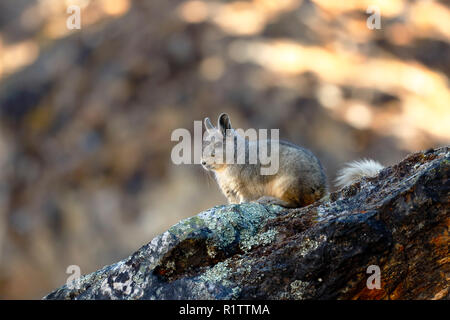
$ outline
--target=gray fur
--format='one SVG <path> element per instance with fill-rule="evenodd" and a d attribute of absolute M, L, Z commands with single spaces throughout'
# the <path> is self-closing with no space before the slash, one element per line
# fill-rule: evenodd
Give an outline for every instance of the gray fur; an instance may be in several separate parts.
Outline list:
<path fill-rule="evenodd" d="M 229 115 L 221 114 L 218 120 L 218 128 L 211 128 L 206 117 L 205 122 L 208 135 L 215 135 L 219 141 L 204 144 L 204 155 L 202 162 L 205 169 L 213 171 L 220 188 L 230 203 L 240 203 L 260 200 L 260 202 L 277 204 L 287 207 L 299 207 L 308 205 L 323 197 L 328 191 L 326 176 L 319 160 L 308 150 L 285 141 L 279 141 L 279 171 L 273 175 L 260 175 L 261 164 L 258 159 L 256 164 L 248 163 L 250 150 L 258 150 L 258 142 L 246 140 L 232 129 Z M 218 148 L 226 157 L 227 151 L 227 145 L 230 141 L 225 138 L 227 134 L 233 138 L 234 164 L 216 163 L 217 155 L 212 151 Z M 237 164 L 237 156 L 245 151 L 246 164 Z M 274 140 L 266 140 L 270 149 L 270 145 Z"/>

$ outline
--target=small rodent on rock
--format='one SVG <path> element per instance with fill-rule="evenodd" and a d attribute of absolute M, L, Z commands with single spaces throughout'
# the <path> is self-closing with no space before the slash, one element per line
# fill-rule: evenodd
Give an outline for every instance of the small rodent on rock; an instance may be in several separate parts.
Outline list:
<path fill-rule="evenodd" d="M 203 147 L 203 156 L 200 163 L 207 170 L 212 171 L 221 190 L 231 204 L 255 201 L 267 204 L 275 204 L 290 208 L 303 207 L 315 202 L 328 194 L 328 187 L 326 175 L 319 160 L 311 151 L 291 143 L 280 140 L 250 140 L 238 133 L 231 125 L 230 117 L 223 112 L 218 118 L 217 127 L 213 126 L 208 117 L 203 120 L 206 130 L 206 138 Z M 336 181 L 338 187 L 350 185 L 365 176 L 374 176 L 384 167 L 379 163 L 373 160 L 362 160 L 349 163 L 339 172 Z M 262 144 L 266 145 L 268 149 L 276 145 L 278 168 L 275 174 L 260 174 L 266 163 L 262 164 L 259 157 L 252 159 L 251 154 L 258 155 Z M 245 155 L 244 161 L 238 161 L 239 155 Z"/>

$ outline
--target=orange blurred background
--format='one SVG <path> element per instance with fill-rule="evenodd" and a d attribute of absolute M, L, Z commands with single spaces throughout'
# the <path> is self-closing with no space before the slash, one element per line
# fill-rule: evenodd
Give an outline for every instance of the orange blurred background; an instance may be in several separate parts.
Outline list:
<path fill-rule="evenodd" d="M 0 299 L 37 299 L 66 282 L 68 265 L 79 265 L 83 275 L 124 258 L 178 221 L 226 201 L 213 180 L 197 165 L 172 165 L 170 154 L 175 143 L 169 139 L 175 128 L 193 129 L 193 121 L 228 112 L 235 128 L 279 128 L 281 138 L 309 148 L 321 159 L 331 183 L 337 171 L 345 162 L 362 157 L 374 158 L 387 165 L 400 161 L 407 153 L 450 144 L 450 1 L 364 0 L 253 0 L 249 1 L 97 0 L 1 0 L 0 5 Z M 66 26 L 70 4 L 81 7 L 81 30 L 69 30 Z M 381 29 L 368 29 L 368 6 L 377 6 L 381 14 Z"/>

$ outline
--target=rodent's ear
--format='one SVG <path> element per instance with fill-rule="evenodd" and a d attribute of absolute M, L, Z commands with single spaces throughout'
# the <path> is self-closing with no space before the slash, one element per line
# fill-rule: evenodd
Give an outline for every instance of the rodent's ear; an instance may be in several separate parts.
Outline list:
<path fill-rule="evenodd" d="M 227 132 L 225 131 L 228 129 L 232 129 L 231 122 L 229 116 L 225 113 L 223 113 L 219 116 L 218 121 L 218 127 L 222 132 L 225 136 Z"/>
<path fill-rule="evenodd" d="M 213 130 L 215 129 L 210 120 L 207 116 L 204 120 L 204 124 L 207 131 Z"/>

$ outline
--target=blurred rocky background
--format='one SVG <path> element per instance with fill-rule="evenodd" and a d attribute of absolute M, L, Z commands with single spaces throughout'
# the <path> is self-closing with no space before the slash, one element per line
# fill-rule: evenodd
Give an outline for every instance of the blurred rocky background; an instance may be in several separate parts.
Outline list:
<path fill-rule="evenodd" d="M 225 201 L 213 180 L 197 165 L 175 166 L 171 160 L 171 132 L 179 127 L 193 131 L 193 121 L 228 111 L 236 128 L 280 128 L 280 138 L 308 147 L 321 159 L 331 183 L 338 169 L 347 161 L 362 157 L 374 158 L 386 164 L 398 162 L 409 152 L 450 144 L 450 1 L 406 0 L 254 0 L 248 1 L 102 0 L 0 0 L 0 299 L 26 298 L 37 299 L 66 282 L 68 265 L 78 265 L 84 275 L 124 258 L 176 222 Z M 69 5 L 81 6 L 81 30 L 69 30 L 66 26 Z M 370 30 L 365 23 L 371 14 L 365 12 L 371 4 L 379 7 L 381 15 L 381 29 Z"/>

